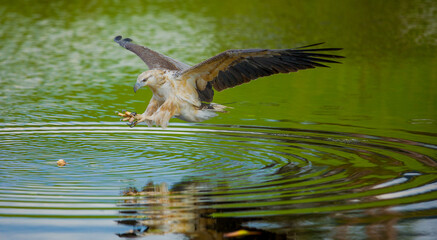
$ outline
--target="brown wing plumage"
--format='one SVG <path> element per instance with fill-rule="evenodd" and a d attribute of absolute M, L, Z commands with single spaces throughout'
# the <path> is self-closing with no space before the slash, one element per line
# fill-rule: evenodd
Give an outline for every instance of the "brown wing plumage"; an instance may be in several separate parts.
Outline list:
<path fill-rule="evenodd" d="M 145 62 L 150 69 L 157 69 L 180 70 L 184 70 L 190 68 L 190 66 L 181 62 L 159 53 L 150 49 L 149 48 L 132 43 L 132 40 L 129 38 L 122 39 L 122 36 L 118 36 L 113 39 L 121 46 L 133 52 Z"/>
<path fill-rule="evenodd" d="M 217 55 L 207 60 L 181 72 L 180 76 L 183 81 L 195 77 L 198 90 L 206 90 L 212 87 L 219 91 L 239 85 L 261 77 L 267 76 L 278 73 L 287 73 L 309 68 L 322 67 L 329 67 L 321 63 L 340 63 L 329 59 L 336 58 L 343 58 L 343 56 L 321 53 L 319 52 L 334 51 L 341 50 L 341 48 L 309 48 L 323 43 L 319 43 L 293 49 L 256 49 L 234 50 L 228 50 Z M 210 98 L 212 101 L 212 94 Z"/>

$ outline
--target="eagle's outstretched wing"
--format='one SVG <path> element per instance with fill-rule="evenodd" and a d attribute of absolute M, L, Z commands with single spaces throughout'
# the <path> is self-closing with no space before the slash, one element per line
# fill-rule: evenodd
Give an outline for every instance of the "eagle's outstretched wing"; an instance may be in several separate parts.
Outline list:
<path fill-rule="evenodd" d="M 186 64 L 154 51 L 146 47 L 142 46 L 132 43 L 132 40 L 129 38 L 122 39 L 122 36 L 118 36 L 113 39 L 121 46 L 133 52 L 145 62 L 150 69 L 157 69 L 180 70 L 184 70 L 190 68 L 190 66 Z"/>
<path fill-rule="evenodd" d="M 318 67 L 329 67 L 321 63 L 340 63 L 329 58 L 344 58 L 342 56 L 320 53 L 321 52 L 341 50 L 341 48 L 309 48 L 323 43 L 319 43 L 292 49 L 255 49 L 233 50 L 228 50 L 213 57 L 188 69 L 182 70 L 179 77 L 183 80 L 187 80 L 194 77 L 196 80 L 196 87 L 201 91 L 211 88 L 211 85 L 219 91 L 239 85 L 261 77 L 267 76 L 278 73 L 285 73 L 294 72 L 303 69 Z M 210 98 L 212 102 L 212 96 Z"/>

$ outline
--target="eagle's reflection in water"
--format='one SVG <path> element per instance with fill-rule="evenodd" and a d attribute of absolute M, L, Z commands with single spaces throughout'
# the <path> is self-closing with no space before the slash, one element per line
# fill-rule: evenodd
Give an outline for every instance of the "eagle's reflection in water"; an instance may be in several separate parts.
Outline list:
<path fill-rule="evenodd" d="M 166 183 L 156 184 L 149 182 L 140 190 L 134 187 L 129 187 L 123 192 L 123 196 L 132 196 L 132 198 L 125 199 L 119 206 L 124 207 L 132 208 L 132 210 L 124 210 L 120 211 L 121 219 L 116 222 L 120 224 L 132 226 L 132 230 L 124 233 L 117 233 L 118 236 L 122 238 L 150 237 L 156 239 L 231 239 L 235 236 L 239 239 L 286 239 L 286 234 L 279 234 L 259 229 L 243 226 L 249 220 L 246 218 L 213 218 L 210 214 L 221 211 L 211 207 L 211 200 L 208 196 L 208 190 L 200 183 L 186 181 L 178 183 L 170 189 Z"/>

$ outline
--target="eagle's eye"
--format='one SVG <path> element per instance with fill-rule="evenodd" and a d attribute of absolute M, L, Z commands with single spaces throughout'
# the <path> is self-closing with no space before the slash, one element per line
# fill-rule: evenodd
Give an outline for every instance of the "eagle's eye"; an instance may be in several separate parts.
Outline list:
<path fill-rule="evenodd" d="M 142 82 L 146 82 L 147 81 L 149 77 L 147 77 L 143 79 L 142 78 Z"/>

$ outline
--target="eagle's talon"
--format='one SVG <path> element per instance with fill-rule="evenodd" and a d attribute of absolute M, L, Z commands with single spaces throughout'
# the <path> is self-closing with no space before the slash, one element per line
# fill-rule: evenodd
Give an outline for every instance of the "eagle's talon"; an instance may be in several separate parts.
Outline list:
<path fill-rule="evenodd" d="M 120 112 L 116 112 L 117 115 L 123 118 L 119 120 L 122 121 L 128 121 L 127 125 L 128 124 L 131 128 L 132 127 L 136 125 L 138 121 L 137 121 L 141 115 L 139 115 L 135 112 L 131 112 L 123 110 L 124 113 Z"/>

